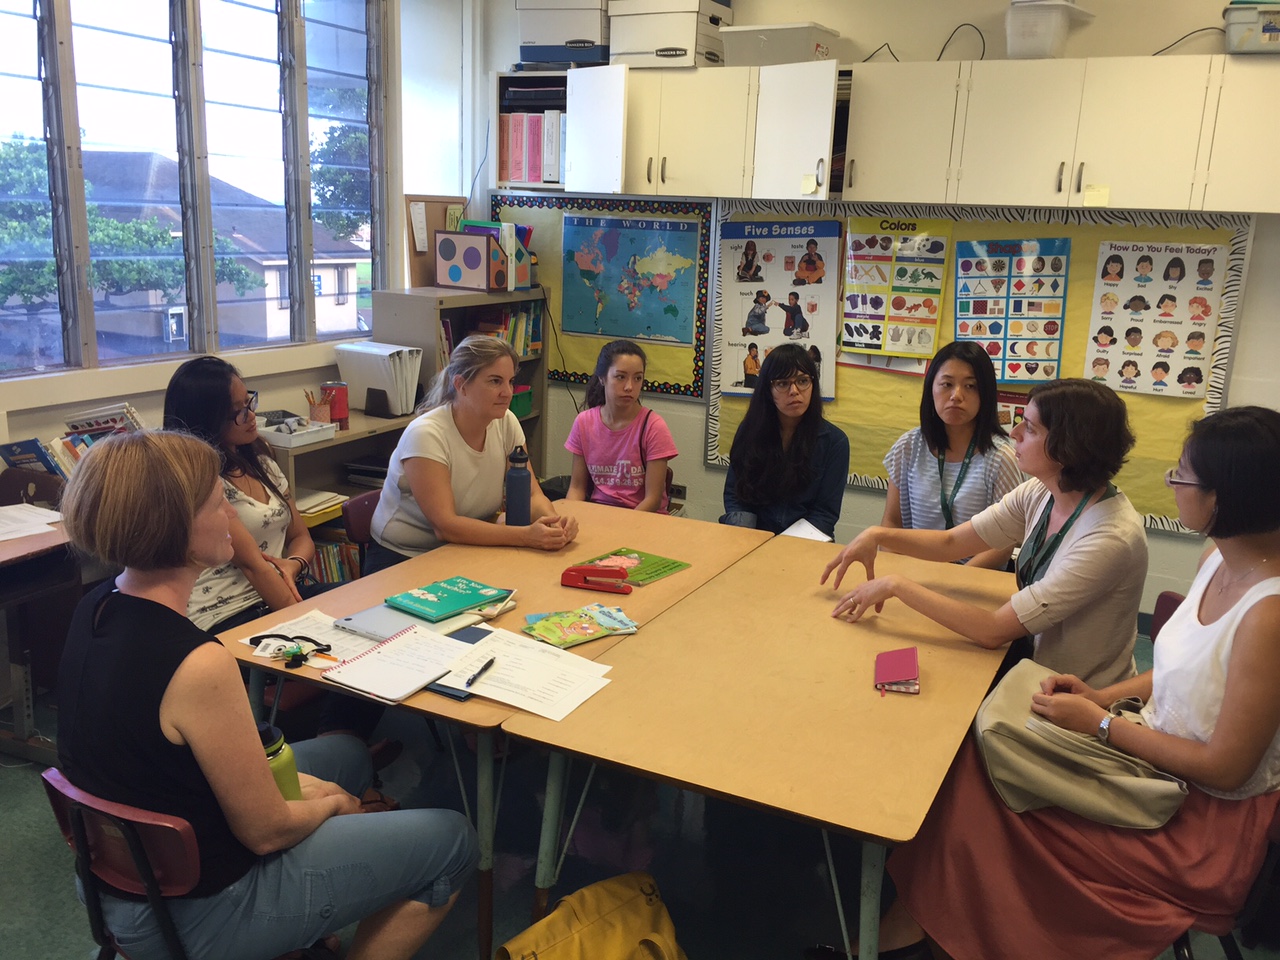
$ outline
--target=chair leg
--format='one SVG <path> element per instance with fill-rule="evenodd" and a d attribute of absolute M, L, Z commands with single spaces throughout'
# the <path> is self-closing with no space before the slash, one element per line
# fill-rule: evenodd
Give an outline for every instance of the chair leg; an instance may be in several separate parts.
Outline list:
<path fill-rule="evenodd" d="M 1244 960 L 1242 953 L 1233 933 L 1228 933 L 1218 937 L 1227 960 Z"/>
<path fill-rule="evenodd" d="M 1175 960 L 1194 960 L 1194 955 L 1192 951 L 1190 940 L 1189 931 L 1180 935 L 1174 943 L 1173 948 Z"/>
<path fill-rule="evenodd" d="M 426 722 L 435 744 L 438 751 L 443 753 L 445 749 L 445 745 L 443 741 L 438 727 L 435 718 L 431 717 L 426 717 Z"/>

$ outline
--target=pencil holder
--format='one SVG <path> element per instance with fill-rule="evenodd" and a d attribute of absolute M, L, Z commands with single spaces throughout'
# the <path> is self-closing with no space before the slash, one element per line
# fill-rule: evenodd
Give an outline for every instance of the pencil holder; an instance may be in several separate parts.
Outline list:
<path fill-rule="evenodd" d="M 313 423 L 331 423 L 331 404 L 327 402 L 309 403 L 309 420 Z"/>

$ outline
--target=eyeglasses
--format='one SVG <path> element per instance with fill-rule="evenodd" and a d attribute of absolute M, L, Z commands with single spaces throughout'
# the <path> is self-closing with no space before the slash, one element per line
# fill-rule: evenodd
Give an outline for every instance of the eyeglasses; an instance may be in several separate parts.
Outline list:
<path fill-rule="evenodd" d="M 242 425 L 247 425 L 253 418 L 259 403 L 258 391 L 248 391 L 247 400 L 245 406 L 234 412 L 230 418 L 235 424 Z"/>
<path fill-rule="evenodd" d="M 1164 475 L 1164 481 L 1166 485 L 1171 487 L 1179 485 L 1192 486 L 1201 486 L 1200 481 L 1196 479 L 1187 479 L 1179 477 L 1177 474 L 1178 467 L 1172 467 L 1167 470 Z"/>
<path fill-rule="evenodd" d="M 791 378 L 773 380 L 770 385 L 772 390 L 776 393 L 781 394 L 789 393 L 793 387 L 797 388 L 799 392 L 803 393 L 811 388 L 813 384 L 813 379 L 806 375 L 799 375 Z"/>

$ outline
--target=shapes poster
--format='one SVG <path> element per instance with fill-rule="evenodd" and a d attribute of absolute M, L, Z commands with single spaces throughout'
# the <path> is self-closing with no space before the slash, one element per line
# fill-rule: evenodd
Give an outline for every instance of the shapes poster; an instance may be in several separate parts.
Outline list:
<path fill-rule="evenodd" d="M 1126 242 L 1100 243 L 1082 376 L 1105 383 L 1119 392 L 1188 397 L 1205 396 L 1229 247 L 1218 244 Z"/>
<path fill-rule="evenodd" d="M 1033 384 L 1059 378 L 1071 241 L 1067 238 L 1030 239 L 963 241 L 956 244 L 955 339 L 980 342 L 991 358 L 1000 382 Z"/>
<path fill-rule="evenodd" d="M 720 237 L 720 276 L 723 295 L 722 358 L 728 372 L 720 389 L 727 395 L 750 395 L 755 386 L 762 361 L 775 346 L 793 341 L 807 348 L 818 364 L 820 395 L 825 399 L 834 398 L 835 376 L 832 363 L 823 363 L 822 350 L 835 341 L 840 279 L 835 269 L 828 273 L 827 265 L 840 263 L 840 222 L 831 220 L 778 222 L 732 221 L 722 223 Z"/>
<path fill-rule="evenodd" d="M 848 223 L 841 350 L 885 356 L 932 357 L 938 346 L 938 321 L 941 311 L 952 222 L 945 220 L 891 220 L 886 218 L 850 217 Z"/>

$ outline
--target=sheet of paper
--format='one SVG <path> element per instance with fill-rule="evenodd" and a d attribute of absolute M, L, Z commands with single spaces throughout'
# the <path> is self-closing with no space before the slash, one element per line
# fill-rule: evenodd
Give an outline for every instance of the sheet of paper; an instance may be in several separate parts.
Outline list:
<path fill-rule="evenodd" d="M 503 630 L 494 630 L 488 637 L 471 646 L 465 655 L 453 664 L 451 672 L 438 682 L 451 687 L 464 688 L 467 679 L 492 657 L 495 663 L 468 689 L 472 693 L 507 704 L 556 721 L 560 720 L 609 682 L 603 675 L 609 668 L 526 637 Z"/>
<path fill-rule="evenodd" d="M 831 542 L 833 538 L 821 531 L 806 519 L 802 517 L 781 533 L 781 535 L 788 536 L 824 542 Z"/>
<path fill-rule="evenodd" d="M 425 202 L 417 201 L 411 201 L 409 206 L 412 231 L 414 240 L 415 250 L 419 253 L 429 253 L 429 235 L 427 223 Z"/>
<path fill-rule="evenodd" d="M 368 639 L 333 626 L 334 616 L 315 609 L 299 617 L 274 626 L 269 632 L 291 636 L 304 636 L 319 643 L 332 645 L 331 655 L 341 661 L 357 656 L 377 645 L 378 641 Z M 313 658 L 309 665 L 323 668 L 331 664 L 322 658 Z M 249 637 L 240 641 L 249 645 Z"/>
<path fill-rule="evenodd" d="M 0 540 L 18 539 L 25 536 L 51 532 L 53 528 L 48 524 L 61 520 L 61 515 L 54 511 L 28 504 L 16 504 L 0 507 Z"/>

